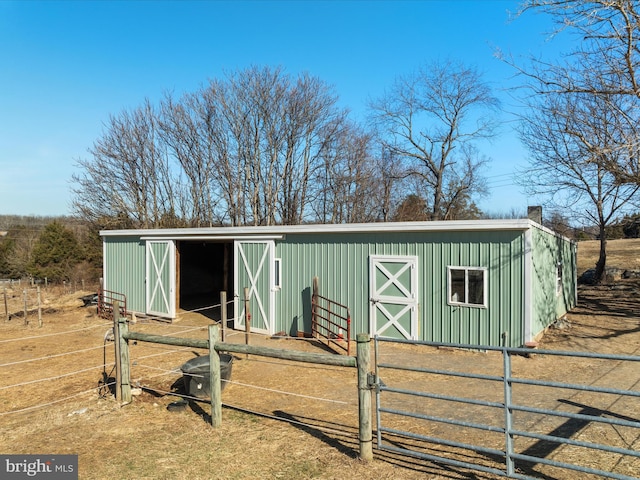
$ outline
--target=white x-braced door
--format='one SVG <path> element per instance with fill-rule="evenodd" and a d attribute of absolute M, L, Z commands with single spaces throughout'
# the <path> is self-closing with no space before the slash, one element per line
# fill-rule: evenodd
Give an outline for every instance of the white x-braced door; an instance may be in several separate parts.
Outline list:
<path fill-rule="evenodd" d="M 274 325 L 275 309 L 272 267 L 274 259 L 274 241 L 267 241 L 236 241 L 234 245 L 235 285 L 236 300 L 235 305 L 236 328 L 244 328 L 247 315 L 244 289 L 247 289 L 249 299 L 248 303 L 249 307 L 251 331 L 261 333 L 274 334 Z"/>
<path fill-rule="evenodd" d="M 375 335 L 394 338 L 418 339 L 418 312 L 417 257 L 411 256 L 370 256 L 370 308 L 371 332 Z"/>
<path fill-rule="evenodd" d="M 175 245 L 173 241 L 169 240 L 164 240 L 158 241 L 155 240 L 146 242 L 146 314 L 171 318 L 175 318 L 175 283 L 176 279 L 175 262 Z"/>

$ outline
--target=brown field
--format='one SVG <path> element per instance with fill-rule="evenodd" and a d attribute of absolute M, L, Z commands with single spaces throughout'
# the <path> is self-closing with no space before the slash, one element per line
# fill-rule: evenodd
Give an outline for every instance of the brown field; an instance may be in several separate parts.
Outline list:
<path fill-rule="evenodd" d="M 196 353 L 191 349 L 145 344 L 131 346 L 132 380 L 145 388 L 129 405 L 120 406 L 110 393 L 98 389 L 104 374 L 113 375 L 113 343 L 104 340 L 110 324 L 96 316 L 94 307 L 81 307 L 80 292 L 65 295 L 45 294 L 47 308 L 41 328 L 31 312 L 28 326 L 20 316 L 7 320 L 0 304 L 0 454 L 79 454 L 79 476 L 83 479 L 339 479 L 348 478 L 371 479 L 490 479 L 490 475 L 375 450 L 373 463 L 358 461 L 356 371 L 237 355 L 234 361 L 232 381 L 223 392 L 223 423 L 215 430 L 207 423 L 208 403 L 195 402 L 181 411 L 168 411 L 167 406 L 179 398 L 173 393 L 181 374 L 175 370 Z M 567 317 L 569 329 L 550 329 L 541 341 L 544 349 L 640 354 L 640 306 L 636 281 L 627 281 L 620 289 L 607 286 L 581 288 L 579 306 Z M 534 356 L 513 359 L 519 375 L 561 375 L 572 382 L 600 382 L 620 388 L 638 388 L 640 372 L 602 369 L 595 365 L 566 360 L 560 368 L 556 360 Z M 132 324 L 134 330 L 205 339 L 208 318 L 187 312 L 171 325 L 154 322 Z M 640 241 L 609 241 L 609 266 L 640 269 Z M 497 360 L 492 354 L 442 350 L 428 356 L 436 364 L 459 366 L 488 365 Z M 316 352 L 327 350 L 310 340 L 274 339 L 253 335 L 251 343 Z M 622 433 L 615 429 L 588 428 L 581 433 L 581 441 L 621 441 Z M 579 246 L 578 270 L 594 265 L 597 242 L 582 242 Z M 640 404 L 605 405 L 632 418 L 640 419 Z M 623 462 L 611 467 L 627 475 L 637 476 L 640 464 Z M 595 455 L 582 461 L 596 468 L 609 468 L 608 460 Z M 640 448 L 637 428 L 635 436 L 623 439 L 627 448 Z M 454 389 L 460 380 L 447 379 L 432 388 Z M 575 473 L 559 473 L 540 478 L 587 478 Z M 10 311 L 21 310 L 19 291 L 11 299 Z M 244 342 L 243 334 L 228 335 L 229 342 Z M 412 356 L 415 352 L 401 348 L 392 355 Z M 461 384 L 466 391 L 475 388 L 466 382 Z"/>
<path fill-rule="evenodd" d="M 620 239 L 616 240 L 607 240 L 607 266 L 619 268 L 623 270 L 627 269 L 634 270 L 640 270 L 640 239 Z M 577 266 L 578 274 L 583 273 L 586 269 L 594 268 L 599 254 L 599 250 L 600 246 L 599 241 L 583 241 L 578 243 L 578 251 Z"/>

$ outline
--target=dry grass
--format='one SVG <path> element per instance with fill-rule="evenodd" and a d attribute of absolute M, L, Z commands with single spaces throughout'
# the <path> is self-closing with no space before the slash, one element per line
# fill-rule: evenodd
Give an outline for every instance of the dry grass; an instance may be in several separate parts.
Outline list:
<path fill-rule="evenodd" d="M 356 371 L 266 359 L 237 357 L 234 361 L 232 383 L 223 391 L 223 425 L 213 430 L 207 422 L 209 406 L 197 401 L 183 411 L 173 412 L 165 408 L 178 397 L 163 392 L 173 391 L 180 374 L 170 372 L 198 352 L 143 344 L 132 346 L 132 378 L 149 387 L 129 405 L 121 407 L 110 394 L 101 399 L 96 388 L 102 375 L 104 335 L 109 325 L 95 316 L 95 310 L 82 308 L 77 299 L 80 293 L 49 302 L 55 313 L 45 314 L 43 328 L 33 323 L 25 327 L 20 318 L 7 322 L 0 316 L 0 366 L 0 386 L 0 453 L 78 453 L 80 479 L 291 479 L 388 479 L 488 479 L 492 476 L 375 450 L 375 462 L 364 464 L 358 458 Z M 585 299 L 570 317 L 571 329 L 552 331 L 542 340 L 545 348 L 637 353 L 640 349 L 640 329 L 637 316 L 638 302 L 612 290 L 582 291 Z M 519 374 L 569 375 L 573 380 L 593 378 L 594 368 L 564 362 L 562 370 L 551 360 L 517 358 L 516 365 Z M 139 323 L 131 328 L 140 331 L 205 338 L 207 319 L 198 315 L 185 315 L 173 325 Z M 640 262 L 636 255 L 640 241 L 610 241 L 609 265 L 630 268 Z M 448 365 L 488 366 L 487 358 L 474 352 L 439 352 L 433 359 Z M 301 340 L 276 340 L 253 335 L 252 343 L 308 351 L 324 351 L 320 345 Z M 579 243 L 579 269 L 593 264 L 598 242 Z M 594 428 L 581 432 L 580 440 L 598 439 L 603 433 Z M 79 372 L 53 380 L 14 387 L 9 386 L 67 373 Z M 113 367 L 113 344 L 107 344 L 107 371 Z M 640 415 L 638 404 L 625 406 L 627 415 Z M 457 380 L 448 379 L 436 388 L 451 389 Z M 552 478 L 573 479 L 576 474 L 559 473 Z M 618 467 L 631 475 L 638 464 Z M 44 336 L 78 329 L 74 334 Z M 464 391 L 473 388 L 461 379 Z M 635 446 L 636 437 L 624 441 Z M 36 357 L 43 360 L 19 363 Z M 613 429 L 605 435 L 618 435 Z M 602 462 L 594 457 L 591 464 Z"/>
<path fill-rule="evenodd" d="M 640 270 L 640 239 L 621 239 L 617 240 L 607 240 L 607 266 L 623 269 Z M 600 243 L 598 240 L 578 241 L 578 250 L 577 267 L 579 276 L 587 269 L 594 268 L 599 255 Z"/>

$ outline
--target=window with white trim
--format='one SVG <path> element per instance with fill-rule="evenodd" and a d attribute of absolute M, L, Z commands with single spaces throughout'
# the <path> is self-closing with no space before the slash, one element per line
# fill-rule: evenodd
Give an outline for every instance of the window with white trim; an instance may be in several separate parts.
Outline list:
<path fill-rule="evenodd" d="M 450 266 L 448 269 L 448 303 L 454 305 L 476 307 L 487 307 L 487 269 L 476 267 L 454 267 Z"/>
<path fill-rule="evenodd" d="M 556 296 L 558 296 L 562 293 L 563 289 L 563 269 L 562 262 L 558 262 L 556 267 Z"/>
<path fill-rule="evenodd" d="M 281 284 L 281 266 L 282 262 L 280 258 L 275 258 L 274 261 L 274 288 L 276 289 L 280 289 L 282 285 Z"/>

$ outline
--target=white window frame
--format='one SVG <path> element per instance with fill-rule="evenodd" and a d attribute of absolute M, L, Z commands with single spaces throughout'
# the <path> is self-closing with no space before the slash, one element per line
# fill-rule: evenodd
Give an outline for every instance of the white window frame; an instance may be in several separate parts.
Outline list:
<path fill-rule="evenodd" d="M 282 287 L 282 258 L 274 258 L 274 277 L 273 286 L 274 290 L 280 290 Z"/>
<path fill-rule="evenodd" d="M 447 303 L 452 306 L 460 306 L 478 308 L 487 308 L 488 304 L 488 269 L 485 267 L 452 266 L 451 266 L 447 266 Z M 471 271 L 480 271 L 483 275 L 483 303 L 481 304 L 470 303 L 466 301 L 452 301 L 452 281 L 451 277 L 452 271 L 464 271 L 465 296 L 464 300 L 469 299 L 469 277 L 468 273 Z"/>
<path fill-rule="evenodd" d="M 560 296 L 562 294 L 563 290 L 563 266 L 562 262 L 558 262 L 556 265 L 556 296 Z"/>

